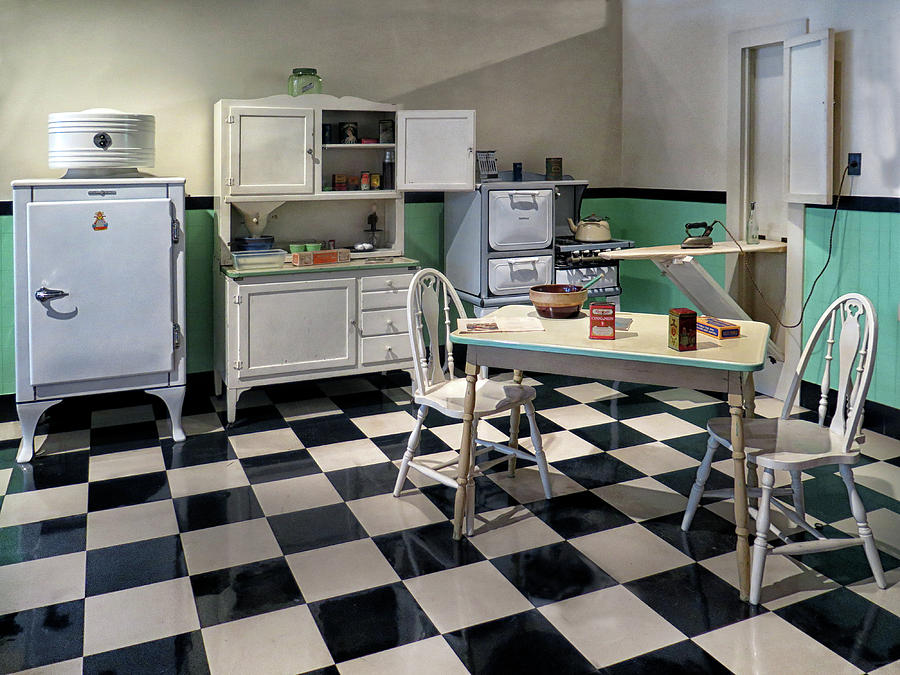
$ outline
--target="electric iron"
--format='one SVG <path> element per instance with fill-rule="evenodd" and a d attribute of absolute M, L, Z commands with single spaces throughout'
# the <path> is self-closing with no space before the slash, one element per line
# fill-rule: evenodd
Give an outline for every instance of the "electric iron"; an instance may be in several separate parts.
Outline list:
<path fill-rule="evenodd" d="M 708 248 L 712 247 L 713 243 L 711 236 L 712 231 L 715 223 L 709 225 L 705 222 L 699 222 L 695 223 L 687 223 L 685 226 L 686 232 L 688 236 L 681 242 L 681 248 L 685 249 Z M 699 235 L 692 234 L 690 230 L 696 230 L 703 227 L 703 233 Z"/>

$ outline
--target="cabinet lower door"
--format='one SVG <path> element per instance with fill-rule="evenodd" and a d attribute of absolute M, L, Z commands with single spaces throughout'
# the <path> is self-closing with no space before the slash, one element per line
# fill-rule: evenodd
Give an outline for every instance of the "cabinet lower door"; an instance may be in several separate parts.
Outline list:
<path fill-rule="evenodd" d="M 239 358 L 235 365 L 241 378 L 284 374 L 355 366 L 357 362 L 357 334 L 355 324 L 357 313 L 357 279 L 336 279 L 249 284 L 241 286 L 238 296 Z"/>

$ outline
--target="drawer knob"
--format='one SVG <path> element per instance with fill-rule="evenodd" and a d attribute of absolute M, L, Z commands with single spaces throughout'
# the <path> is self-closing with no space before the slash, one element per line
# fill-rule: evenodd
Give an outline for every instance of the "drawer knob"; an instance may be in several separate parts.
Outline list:
<path fill-rule="evenodd" d="M 389 345 L 388 344 L 385 348 L 386 352 L 392 352 L 392 347 Z"/>
<path fill-rule="evenodd" d="M 392 319 L 387 319 L 386 321 L 386 325 L 389 326 L 389 327 L 394 325 L 394 323 Z"/>
<path fill-rule="evenodd" d="M 392 287 L 394 282 L 393 281 L 392 279 L 389 279 L 386 281 L 386 285 L 390 287 Z"/>

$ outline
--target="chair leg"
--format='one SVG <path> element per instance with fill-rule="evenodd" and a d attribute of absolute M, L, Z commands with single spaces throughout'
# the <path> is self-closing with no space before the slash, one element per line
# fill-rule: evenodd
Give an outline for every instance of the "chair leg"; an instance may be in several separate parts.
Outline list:
<path fill-rule="evenodd" d="M 552 495 L 549 476 L 549 472 L 545 455 L 542 444 L 542 438 L 537 423 L 533 403 L 529 401 L 523 405 L 529 422 L 530 433 L 534 451 L 535 457 L 546 499 L 551 499 Z"/>
<path fill-rule="evenodd" d="M 708 441 L 706 453 L 697 471 L 695 482 L 692 488 L 688 503 L 685 510 L 681 527 L 682 531 L 688 531 L 700 502 L 711 469 L 711 465 L 715 452 L 718 447 L 718 443 L 714 437 L 710 436 Z"/>
<path fill-rule="evenodd" d="M 877 585 L 882 589 L 886 588 L 886 582 L 881 562 L 872 531 L 867 522 L 866 510 L 856 489 L 851 467 L 842 463 L 839 467 L 841 476 L 847 489 L 852 513 L 857 523 L 859 534 L 863 542 L 864 550 Z"/>
<path fill-rule="evenodd" d="M 759 604 L 763 579 L 765 562 L 768 551 L 767 537 L 769 532 L 771 500 L 774 484 L 774 469 L 765 468 L 762 479 L 762 489 L 756 521 L 757 529 L 752 556 L 750 596 L 748 601 L 753 605 Z"/>
<path fill-rule="evenodd" d="M 758 467 L 747 459 L 747 474 L 746 483 L 748 488 L 748 492 L 753 492 L 752 488 L 759 488 L 759 482 Z M 758 498 L 752 497 L 748 500 L 750 507 L 758 509 Z"/>
<path fill-rule="evenodd" d="M 517 406 L 510 410 L 510 424 L 509 447 L 518 448 L 519 425 L 521 410 L 521 406 Z M 515 477 L 517 458 L 514 454 L 508 455 L 507 466 L 507 472 L 510 479 Z M 513 370 L 513 382 L 517 385 L 521 383 L 524 378 L 524 372 L 520 370 Z"/>
<path fill-rule="evenodd" d="M 793 506 L 795 511 L 800 518 L 805 522 L 806 520 L 805 503 L 804 488 L 802 484 L 801 471 L 791 471 L 791 482 Z"/>
<path fill-rule="evenodd" d="M 410 435 L 408 442 L 407 449 L 404 454 L 398 476 L 393 493 L 393 497 L 399 497 L 404 483 L 409 471 L 409 463 L 413 457 L 418 447 L 420 438 L 421 431 L 428 409 L 426 405 L 420 405 L 417 415 L 416 424 Z"/>

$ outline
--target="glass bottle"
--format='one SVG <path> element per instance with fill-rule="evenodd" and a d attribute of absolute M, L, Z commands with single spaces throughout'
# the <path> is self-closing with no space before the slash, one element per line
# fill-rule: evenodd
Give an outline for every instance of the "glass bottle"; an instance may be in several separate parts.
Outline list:
<path fill-rule="evenodd" d="M 746 231 L 746 244 L 759 244 L 759 230 L 756 213 L 756 202 L 750 202 Z"/>
<path fill-rule="evenodd" d="M 322 79 L 317 73 L 316 68 L 294 68 L 288 82 L 288 93 L 292 96 L 298 96 L 304 94 L 315 94 L 322 93 Z"/>

